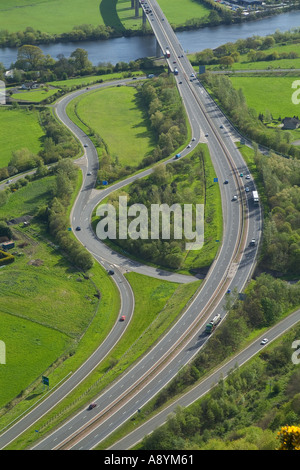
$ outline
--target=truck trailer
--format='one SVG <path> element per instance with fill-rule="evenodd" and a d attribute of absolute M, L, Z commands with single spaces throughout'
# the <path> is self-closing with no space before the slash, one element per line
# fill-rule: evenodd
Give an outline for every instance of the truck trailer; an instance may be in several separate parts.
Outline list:
<path fill-rule="evenodd" d="M 205 330 L 206 334 L 211 334 L 219 323 L 220 323 L 221 319 L 221 315 L 219 314 L 217 314 L 206 326 Z"/>

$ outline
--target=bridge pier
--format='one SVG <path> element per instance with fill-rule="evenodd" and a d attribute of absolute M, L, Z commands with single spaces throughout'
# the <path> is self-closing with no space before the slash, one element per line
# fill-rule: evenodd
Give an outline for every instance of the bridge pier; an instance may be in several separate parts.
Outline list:
<path fill-rule="evenodd" d="M 142 18 L 142 24 L 145 25 L 147 21 L 147 17 L 143 9 Z"/>
<path fill-rule="evenodd" d="M 156 39 L 156 56 L 157 58 L 161 57 L 163 53 L 162 54 L 162 50 L 158 41 Z"/>

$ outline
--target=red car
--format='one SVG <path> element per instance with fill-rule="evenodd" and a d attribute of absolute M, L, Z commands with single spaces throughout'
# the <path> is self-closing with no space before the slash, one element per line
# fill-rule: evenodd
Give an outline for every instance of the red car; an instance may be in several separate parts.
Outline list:
<path fill-rule="evenodd" d="M 123 314 L 120 319 L 120 321 L 124 321 L 126 318 L 125 314 L 124 316 Z"/>

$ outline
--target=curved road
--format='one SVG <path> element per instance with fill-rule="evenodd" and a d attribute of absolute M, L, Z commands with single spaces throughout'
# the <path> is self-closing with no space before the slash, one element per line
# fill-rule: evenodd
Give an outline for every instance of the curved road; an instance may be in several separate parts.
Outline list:
<path fill-rule="evenodd" d="M 230 180 L 228 185 L 221 184 L 224 224 L 223 243 L 199 293 L 187 307 L 183 315 L 155 347 L 97 399 L 98 407 L 89 412 L 83 410 L 53 433 L 35 446 L 36 449 L 51 449 L 60 448 L 65 441 L 68 447 L 88 449 L 92 448 L 133 414 L 163 387 L 178 371 L 182 366 L 192 359 L 207 339 L 203 335 L 199 336 L 206 321 L 218 312 L 223 314 L 224 294 L 228 288 L 236 287 L 240 292 L 251 274 L 255 260 L 256 248 L 248 248 L 249 240 L 254 236 L 259 239 L 261 227 L 261 218 L 260 209 L 252 205 L 251 200 L 247 200 L 238 173 L 242 171 L 247 172 L 246 166 L 231 137 L 228 124 L 198 82 L 190 82 L 189 77 L 192 67 L 184 56 L 179 65 L 180 74 L 176 79 L 183 82 L 178 84 L 190 121 L 195 142 L 207 140 L 204 136 L 208 133 L 208 144 L 219 181 Z M 58 103 L 57 114 L 71 129 L 78 137 L 81 142 L 88 145 L 83 161 L 84 183 L 72 214 L 72 224 L 82 226 L 82 230 L 76 234 L 80 240 L 100 263 L 108 269 L 113 265 L 118 265 L 121 269 L 116 269 L 114 278 L 119 288 L 122 301 L 122 312 L 130 314 L 133 310 L 133 297 L 128 283 L 124 282 L 123 271 L 129 269 L 148 275 L 162 276 L 166 279 L 179 281 L 177 275 L 158 271 L 132 262 L 110 250 L 94 236 L 90 226 L 91 211 L 108 192 L 150 173 L 151 169 L 134 176 L 104 191 L 93 191 L 94 180 L 98 166 L 98 159 L 94 148 L 86 135 L 72 123 L 68 121 L 64 111 L 68 101 L 86 91 L 82 90 L 64 98 Z M 33 423 L 67 394 L 88 374 L 107 353 L 112 346 L 114 330 L 88 361 L 48 398 L 18 423 L 0 437 L 0 449 Z M 169 63 L 177 62 L 182 48 L 169 31 L 167 37 L 172 53 Z M 87 429 L 85 438 L 76 439 L 81 429 Z M 117 323 L 116 327 L 119 337 L 124 323 Z M 232 194 L 239 194 L 239 201 L 232 202 Z M 165 38 L 166 32 L 160 23 L 160 32 Z M 108 426 L 107 419 L 114 416 L 114 422 Z M 180 282 L 189 282 L 191 278 L 182 277 Z M 239 233 L 243 226 L 243 240 Z M 221 122 L 225 129 L 220 129 Z"/>
<path fill-rule="evenodd" d="M 229 179 L 229 184 L 221 187 L 225 223 L 223 241 L 219 254 L 207 276 L 200 292 L 186 309 L 185 313 L 151 351 L 97 398 L 98 406 L 90 412 L 83 410 L 39 443 L 33 448 L 41 450 L 62 448 L 83 449 L 91 449 L 139 409 L 165 385 L 173 377 L 183 365 L 190 361 L 207 339 L 202 333 L 206 319 L 220 311 L 223 315 L 224 294 L 228 287 L 237 287 L 240 292 L 249 278 L 255 260 L 256 248 L 247 248 L 254 232 L 258 240 L 260 232 L 260 209 L 252 205 L 251 201 L 246 199 L 242 185 L 237 174 L 241 171 L 248 172 L 245 164 L 230 136 L 227 122 L 221 122 L 222 117 L 198 82 L 190 83 L 186 70 L 192 70 L 188 63 L 181 66 L 182 84 L 178 85 L 184 101 L 196 141 L 203 140 L 204 135 L 208 133 L 208 143 L 219 180 Z M 103 195 L 94 193 L 93 197 L 86 200 L 78 214 L 72 222 L 85 224 L 81 233 L 87 236 L 82 241 L 90 250 L 91 235 L 93 239 L 92 253 L 102 252 L 102 245 L 90 232 L 88 215 Z M 247 212 L 243 243 L 240 238 L 242 219 L 241 204 L 231 201 L 233 193 L 239 195 Z M 178 57 L 179 51 L 173 51 L 170 60 Z M 147 170 L 137 177 L 146 176 L 152 170 Z M 203 107 L 208 107 L 208 118 L 203 111 Z M 201 107 L 195 97 L 195 93 L 201 101 Z M 120 184 L 127 184 L 135 177 Z M 220 128 L 221 124 L 226 126 L 225 130 Z M 174 351 L 170 359 L 170 350 Z M 88 204 L 89 210 L 84 212 Z M 186 339 L 187 332 L 191 335 Z"/>

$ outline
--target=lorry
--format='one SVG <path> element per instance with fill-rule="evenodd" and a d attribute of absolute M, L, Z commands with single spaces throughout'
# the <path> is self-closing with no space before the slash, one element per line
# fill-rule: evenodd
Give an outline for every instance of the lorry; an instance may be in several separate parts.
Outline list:
<path fill-rule="evenodd" d="M 217 314 L 206 326 L 205 330 L 206 334 L 211 334 L 219 323 L 220 323 L 221 319 L 221 315 L 219 314 Z"/>
<path fill-rule="evenodd" d="M 168 48 L 166 48 L 165 55 L 167 58 L 170 58 L 170 52 Z"/>
<path fill-rule="evenodd" d="M 258 205 L 259 203 L 259 198 L 258 193 L 257 191 L 253 191 L 252 193 L 253 197 L 253 201 L 255 205 Z"/>

